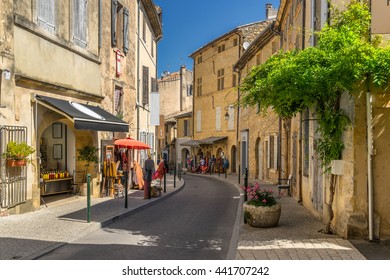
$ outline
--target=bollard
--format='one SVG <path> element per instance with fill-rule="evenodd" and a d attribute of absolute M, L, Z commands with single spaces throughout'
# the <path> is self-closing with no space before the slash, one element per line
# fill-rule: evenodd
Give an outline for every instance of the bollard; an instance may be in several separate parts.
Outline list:
<path fill-rule="evenodd" d="M 90 174 L 87 174 L 87 222 L 90 223 L 91 219 L 91 199 L 90 194 L 91 196 L 90 181 Z"/>
<path fill-rule="evenodd" d="M 182 167 L 180 163 L 179 162 L 178 169 L 178 178 L 180 182 L 181 180 Z"/>
<path fill-rule="evenodd" d="M 238 184 L 240 184 L 241 168 L 240 164 L 238 167 Z"/>
<path fill-rule="evenodd" d="M 164 173 L 164 193 L 166 193 L 166 173 Z"/>
<path fill-rule="evenodd" d="M 173 169 L 174 175 L 174 188 L 176 188 L 176 162 L 174 165 L 174 171 Z"/>
<path fill-rule="evenodd" d="M 128 208 L 128 173 L 127 175 L 128 171 L 127 171 L 125 172 L 124 172 L 126 180 L 125 181 L 125 208 Z M 132 173 L 133 171 L 131 170 L 131 178 L 133 178 L 133 174 Z"/>
<path fill-rule="evenodd" d="M 244 189 L 245 187 L 244 194 L 244 201 L 246 202 L 248 199 L 247 195 L 248 181 L 248 169 L 246 168 L 244 176 Z M 245 215 L 245 212 L 244 214 L 244 223 L 248 223 L 247 222 Z"/>
<path fill-rule="evenodd" d="M 246 168 L 244 176 L 244 185 L 245 189 L 248 187 L 248 169 Z M 245 196 L 244 197 L 246 202 L 247 200 L 247 193 L 245 190 Z"/>

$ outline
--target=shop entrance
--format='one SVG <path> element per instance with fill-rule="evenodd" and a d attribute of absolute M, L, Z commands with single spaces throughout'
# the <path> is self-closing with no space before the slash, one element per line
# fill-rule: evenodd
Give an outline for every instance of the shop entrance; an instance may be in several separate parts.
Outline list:
<path fill-rule="evenodd" d="M 40 167 L 41 196 L 50 195 L 62 193 L 71 192 L 71 187 L 73 176 L 73 171 L 75 168 L 75 164 L 74 160 L 67 160 L 75 158 L 75 137 L 73 133 L 65 123 L 61 122 L 55 122 L 48 126 L 43 132 L 39 141 Z"/>

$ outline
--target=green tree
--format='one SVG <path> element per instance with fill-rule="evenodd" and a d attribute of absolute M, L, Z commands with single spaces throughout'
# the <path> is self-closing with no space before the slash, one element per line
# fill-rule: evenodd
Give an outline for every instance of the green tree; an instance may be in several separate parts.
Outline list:
<path fill-rule="evenodd" d="M 244 93 L 241 103 L 245 106 L 256 106 L 264 113 L 270 106 L 279 115 L 284 118 L 290 118 L 307 108 L 313 109 L 318 120 L 319 143 L 317 152 L 325 169 L 329 170 L 330 162 L 335 159 L 340 159 L 344 146 L 342 139 L 343 132 L 350 122 L 347 116 L 340 108 L 340 95 L 346 92 L 353 94 L 357 92 L 359 85 L 365 80 L 379 86 L 388 85 L 390 74 L 390 48 L 379 48 L 379 38 L 370 38 L 369 28 L 371 16 L 367 5 L 353 0 L 346 11 L 341 12 L 333 8 L 331 23 L 318 32 L 318 45 L 299 51 L 281 51 L 270 58 L 263 64 L 254 67 L 244 80 L 240 88 Z"/>

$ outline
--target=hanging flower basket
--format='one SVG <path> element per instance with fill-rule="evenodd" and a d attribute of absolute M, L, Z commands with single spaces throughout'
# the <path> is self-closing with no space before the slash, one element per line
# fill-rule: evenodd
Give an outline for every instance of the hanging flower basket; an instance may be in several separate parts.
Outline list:
<path fill-rule="evenodd" d="M 5 152 L 1 156 L 6 159 L 7 165 L 11 167 L 25 166 L 30 162 L 28 158 L 31 154 L 35 152 L 35 149 L 27 144 L 26 142 L 21 142 L 19 143 L 12 141 L 7 144 L 7 148 Z"/>

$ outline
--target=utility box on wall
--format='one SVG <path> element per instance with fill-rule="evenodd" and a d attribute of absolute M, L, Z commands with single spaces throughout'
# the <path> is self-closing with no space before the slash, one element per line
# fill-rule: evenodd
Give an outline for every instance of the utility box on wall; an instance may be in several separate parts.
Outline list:
<path fill-rule="evenodd" d="M 343 160 L 332 160 L 331 165 L 331 174 L 336 175 L 343 175 L 343 170 L 344 164 Z"/>

